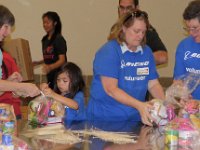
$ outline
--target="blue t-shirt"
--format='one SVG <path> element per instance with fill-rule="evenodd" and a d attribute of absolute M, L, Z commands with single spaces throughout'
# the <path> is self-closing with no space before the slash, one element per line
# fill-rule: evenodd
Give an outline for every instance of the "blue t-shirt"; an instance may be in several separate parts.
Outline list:
<path fill-rule="evenodd" d="M 176 53 L 175 63 L 174 72 L 174 79 L 176 79 L 183 75 L 188 74 L 186 73 L 190 73 L 199 74 L 200 76 L 200 43 L 197 43 L 195 42 L 193 37 L 189 36 L 180 42 L 177 48 Z M 199 86 L 193 91 L 192 95 L 194 99 L 196 99 L 200 100 L 200 86 Z"/>
<path fill-rule="evenodd" d="M 148 88 L 148 84 L 149 80 L 157 79 L 158 77 L 154 60 L 151 49 L 147 46 L 144 46 L 142 52 L 136 52 L 138 53 L 127 51 L 123 52 L 121 48 L 119 43 L 115 40 L 111 40 L 101 47 L 96 54 L 93 64 L 93 70 L 94 74 L 90 92 L 90 96 L 89 103 L 87 108 L 88 120 L 108 120 L 112 121 L 119 120 L 130 120 L 141 121 L 140 116 L 138 111 L 134 108 L 123 104 L 117 101 L 111 97 L 107 95 L 103 88 L 100 77 L 103 76 L 114 78 L 118 80 L 118 87 L 123 90 L 128 94 L 133 97 L 141 101 L 145 101 L 145 96 Z"/>
<path fill-rule="evenodd" d="M 85 112 L 84 99 L 84 95 L 82 91 L 79 91 L 75 96 L 73 99 L 74 100 L 78 103 L 79 109 L 77 110 L 75 110 L 66 106 L 65 111 L 65 115 L 64 120 L 68 119 L 67 120 L 69 121 L 72 120 L 72 121 L 76 120 L 77 121 L 84 120 L 85 118 Z"/>

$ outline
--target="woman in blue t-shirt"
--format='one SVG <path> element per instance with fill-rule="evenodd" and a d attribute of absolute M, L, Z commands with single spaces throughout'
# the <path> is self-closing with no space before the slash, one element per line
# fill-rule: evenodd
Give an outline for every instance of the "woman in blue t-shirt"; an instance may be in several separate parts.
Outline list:
<path fill-rule="evenodd" d="M 189 73 L 192 76 L 200 76 L 200 1 L 198 0 L 193 0 L 195 1 L 191 1 L 185 9 L 183 13 L 183 17 L 185 24 L 186 28 L 185 29 L 189 34 L 189 36 L 185 38 L 178 44 L 175 57 L 174 76 L 174 83 L 180 83 L 180 79 L 185 75 L 186 77 Z M 192 91 L 191 95 L 193 99 L 200 100 L 200 85 L 196 85 L 198 86 Z M 191 90 L 192 88 L 188 89 Z"/>
<path fill-rule="evenodd" d="M 100 48 L 97 52 L 93 63 L 93 67 L 94 75 L 90 92 L 90 98 L 89 103 L 87 108 L 88 120 L 95 120 L 118 121 L 128 120 L 141 121 L 144 123 L 151 126 L 151 117 L 149 111 L 152 107 L 152 106 L 149 102 L 145 102 L 145 97 L 147 90 L 151 93 L 154 98 L 164 99 L 164 93 L 162 88 L 160 84 L 157 79 L 158 75 L 156 69 L 156 67 L 151 49 L 145 44 L 145 34 L 149 24 L 148 19 L 146 12 L 136 10 L 131 12 L 120 18 L 117 23 L 117 26 L 114 31 L 110 33 L 109 41 Z"/>

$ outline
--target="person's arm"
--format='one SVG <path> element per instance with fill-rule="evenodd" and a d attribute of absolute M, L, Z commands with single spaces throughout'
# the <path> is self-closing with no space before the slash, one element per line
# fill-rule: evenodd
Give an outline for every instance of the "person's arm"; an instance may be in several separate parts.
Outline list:
<path fill-rule="evenodd" d="M 32 62 L 33 66 L 37 66 L 43 64 L 44 62 L 44 60 L 40 60 L 38 61 L 34 61 Z"/>
<path fill-rule="evenodd" d="M 122 89 L 118 88 L 118 81 L 117 79 L 103 76 L 102 75 L 101 80 L 104 89 L 107 94 L 119 102 L 123 104 L 137 109 L 139 112 L 141 116 L 142 122 L 147 125 L 152 126 L 151 121 L 150 123 L 151 117 L 149 113 L 149 109 L 153 108 L 152 107 L 150 104 L 142 102 L 129 95 L 124 91 Z"/>
<path fill-rule="evenodd" d="M 32 97 L 36 96 L 40 94 L 40 91 L 36 85 L 31 83 L 19 83 L 6 80 L 0 80 L 0 91 L 11 91 L 16 92 L 23 93 L 24 96 L 28 97 L 28 96 Z"/>
<path fill-rule="evenodd" d="M 52 92 L 51 97 L 55 100 L 63 104 L 64 105 L 69 107 L 70 108 L 75 109 L 73 110 L 78 110 L 79 108 L 78 104 L 75 100 L 65 97 L 54 92 Z"/>
<path fill-rule="evenodd" d="M 153 53 L 156 64 L 156 65 L 160 65 L 165 64 L 168 62 L 168 55 L 166 51 L 161 50 L 157 50 L 157 51 Z"/>
<path fill-rule="evenodd" d="M 154 98 L 159 98 L 157 99 L 165 100 L 165 97 L 164 92 L 162 87 L 157 79 L 153 79 L 155 80 L 150 80 L 148 83 L 148 89 L 151 94 Z"/>
<path fill-rule="evenodd" d="M 60 67 L 61 66 L 65 63 L 65 57 L 67 56 L 63 55 L 59 55 L 59 57 L 58 61 L 54 62 L 56 63 L 49 64 L 45 64 L 43 67 L 43 71 L 46 73 L 48 73 L 53 70 Z"/>
<path fill-rule="evenodd" d="M 49 89 L 48 85 L 43 84 L 41 87 L 43 92 L 46 96 L 50 97 L 66 106 L 68 106 L 68 107 L 73 109 L 78 110 L 79 107 L 77 102 L 74 100 L 63 96 L 56 93 L 50 88 Z"/>
<path fill-rule="evenodd" d="M 149 26 L 151 27 L 147 30 L 146 37 L 146 41 L 147 39 L 146 43 L 152 50 L 156 64 L 157 65 L 166 64 L 168 61 L 168 57 L 167 50 L 164 44 L 159 36 L 159 35 L 153 26 Z"/>

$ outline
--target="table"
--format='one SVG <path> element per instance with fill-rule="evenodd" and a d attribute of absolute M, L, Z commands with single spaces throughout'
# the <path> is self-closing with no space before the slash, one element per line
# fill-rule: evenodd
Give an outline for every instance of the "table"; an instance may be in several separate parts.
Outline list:
<path fill-rule="evenodd" d="M 127 144 L 115 144 L 111 142 L 107 142 L 97 138 L 95 138 L 88 136 L 84 137 L 85 142 L 78 143 L 73 145 L 55 144 L 56 143 L 49 142 L 42 140 L 34 141 L 33 143 L 32 139 L 29 139 L 25 137 L 21 136 L 19 137 L 21 138 L 28 142 L 29 145 L 33 147 L 32 149 L 51 150 L 51 149 L 60 150 L 131 150 L 135 149 L 144 150 L 161 150 L 166 148 L 164 144 L 164 142 L 163 127 L 157 127 L 155 128 L 142 125 L 142 123 L 138 122 L 130 122 L 126 121 L 122 122 L 111 122 L 97 121 L 89 122 L 83 121 L 85 122 L 65 122 L 64 126 L 65 124 L 66 129 L 76 130 L 89 129 L 94 128 L 92 129 L 97 129 L 106 131 L 119 132 L 128 132 L 139 136 L 135 139 L 139 142 L 135 143 Z"/>

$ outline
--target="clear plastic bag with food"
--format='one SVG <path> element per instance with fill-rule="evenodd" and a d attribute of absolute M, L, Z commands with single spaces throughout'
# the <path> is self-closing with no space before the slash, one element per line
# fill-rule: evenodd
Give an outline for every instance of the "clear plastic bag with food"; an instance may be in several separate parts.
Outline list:
<path fill-rule="evenodd" d="M 158 99 L 153 99 L 151 102 L 153 106 L 153 109 L 150 110 L 150 113 L 153 120 L 152 120 L 154 123 L 154 125 L 158 125 L 158 126 L 162 125 L 166 125 L 168 123 L 168 119 L 167 108 L 168 107 L 164 106 L 163 101 Z"/>
<path fill-rule="evenodd" d="M 48 114 L 48 119 L 47 123 L 49 124 L 54 123 L 61 123 L 63 120 L 63 118 L 65 110 L 64 106 L 59 102 L 52 99 L 51 100 L 50 106 Z"/>
<path fill-rule="evenodd" d="M 164 102 L 172 104 L 178 107 L 182 107 L 181 100 L 187 101 L 191 99 L 191 94 L 196 88 L 200 83 L 200 76 L 196 74 L 190 73 L 183 75 L 175 79 L 176 80 L 168 89 L 167 87 L 166 94 L 166 101 Z"/>
<path fill-rule="evenodd" d="M 16 118 L 14 112 L 13 106 L 9 104 L 1 103 L 0 104 L 0 128 L 3 133 L 8 133 L 14 135 L 18 134 L 17 133 L 17 127 Z"/>
<path fill-rule="evenodd" d="M 39 95 L 41 96 L 38 96 L 29 103 L 28 108 L 28 116 L 29 124 L 38 126 L 36 125 L 46 124 L 48 117 L 49 110 L 51 101 L 48 99 L 49 98 L 43 95 Z"/>

